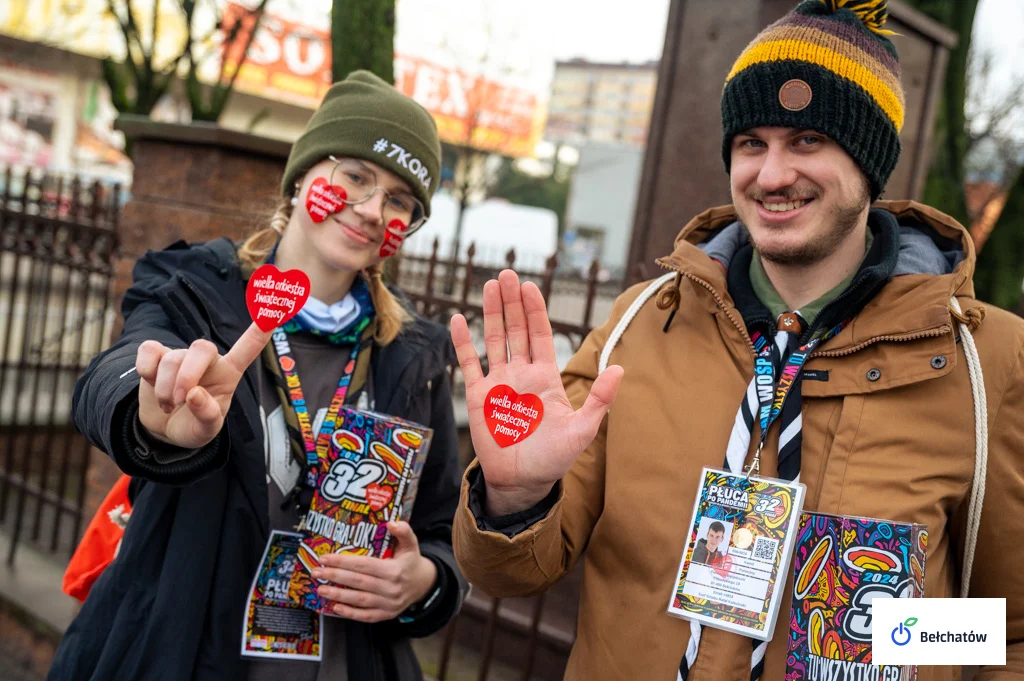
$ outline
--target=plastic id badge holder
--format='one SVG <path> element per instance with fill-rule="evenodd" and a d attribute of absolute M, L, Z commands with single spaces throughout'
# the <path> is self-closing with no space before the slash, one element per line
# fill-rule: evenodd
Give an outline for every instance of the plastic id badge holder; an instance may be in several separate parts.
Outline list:
<path fill-rule="evenodd" d="M 732 474 L 720 469 L 704 468 L 668 610 L 669 614 L 760 640 L 770 640 L 776 623 L 805 493 L 804 484 L 766 478 Z"/>

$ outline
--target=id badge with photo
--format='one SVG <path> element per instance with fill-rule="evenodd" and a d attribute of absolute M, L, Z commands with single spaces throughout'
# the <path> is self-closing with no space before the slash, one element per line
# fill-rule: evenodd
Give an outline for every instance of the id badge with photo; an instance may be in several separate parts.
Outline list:
<path fill-rule="evenodd" d="M 290 588 L 292 577 L 298 563 L 298 552 L 302 534 L 274 530 L 271 535 L 251 586 L 243 626 L 241 656 L 294 660 L 317 661 L 322 660 L 321 639 L 323 627 L 323 614 L 303 608 L 298 597 Z"/>
<path fill-rule="evenodd" d="M 783 586 L 793 548 L 797 525 L 805 494 L 805 485 L 773 479 L 732 474 L 722 470 L 704 468 L 668 610 L 670 614 L 761 640 L 771 639 L 783 594 Z"/>

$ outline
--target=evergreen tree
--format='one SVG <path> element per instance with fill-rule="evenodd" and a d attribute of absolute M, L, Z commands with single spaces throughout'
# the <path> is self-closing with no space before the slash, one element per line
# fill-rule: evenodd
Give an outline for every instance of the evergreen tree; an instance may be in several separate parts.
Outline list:
<path fill-rule="evenodd" d="M 395 0 L 334 0 L 332 8 L 332 80 L 336 82 L 343 79 L 353 71 L 361 69 L 369 70 L 389 83 L 394 83 L 394 56 Z"/>

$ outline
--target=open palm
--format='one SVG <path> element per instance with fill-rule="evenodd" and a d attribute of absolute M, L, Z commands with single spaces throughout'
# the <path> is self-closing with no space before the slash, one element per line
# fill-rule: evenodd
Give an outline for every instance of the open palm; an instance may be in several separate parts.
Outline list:
<path fill-rule="evenodd" d="M 485 342 L 490 371 L 484 376 L 464 316 L 455 314 L 451 321 L 452 338 L 465 379 L 467 407 L 472 441 L 486 481 L 489 511 L 512 512 L 530 507 L 548 493 L 554 483 L 561 479 L 595 436 L 602 420 L 616 396 L 622 375 L 621 367 L 611 366 L 597 378 L 585 403 L 578 411 L 574 410 L 564 390 L 555 356 L 552 331 L 542 294 L 531 281 L 520 286 L 517 274 L 505 269 L 496 281 L 488 281 L 484 288 L 483 303 Z M 538 396 L 543 404 L 543 416 L 539 426 L 523 440 L 503 448 L 495 441 L 485 417 L 485 398 L 496 385 L 507 385 L 520 394 L 530 393 Z"/>

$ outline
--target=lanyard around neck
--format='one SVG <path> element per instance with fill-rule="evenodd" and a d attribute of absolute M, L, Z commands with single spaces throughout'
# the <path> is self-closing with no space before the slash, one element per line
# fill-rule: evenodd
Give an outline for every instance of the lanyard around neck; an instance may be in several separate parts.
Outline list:
<path fill-rule="evenodd" d="M 767 440 L 771 426 L 779 417 L 785 404 L 799 381 L 807 359 L 816 347 L 841 332 L 849 321 L 844 321 L 835 327 L 813 335 L 806 343 L 797 346 L 799 333 L 780 331 L 774 344 L 779 346 L 780 355 L 779 372 L 773 356 L 773 344 L 761 331 L 754 331 L 751 336 L 755 351 L 755 374 L 753 380 L 756 390 L 759 408 L 754 420 L 760 424 L 760 440 L 749 470 L 755 475 L 759 472 L 760 454 Z"/>
<path fill-rule="evenodd" d="M 306 485 L 312 489 L 317 485 L 319 460 L 327 458 L 332 434 L 345 401 L 355 369 L 362 340 L 356 340 L 318 434 L 314 437 L 312 423 L 308 403 L 303 392 L 294 357 L 288 341 L 288 333 L 279 327 L 272 336 L 273 349 L 284 378 L 287 396 L 295 413 L 306 454 L 307 464 Z"/>

